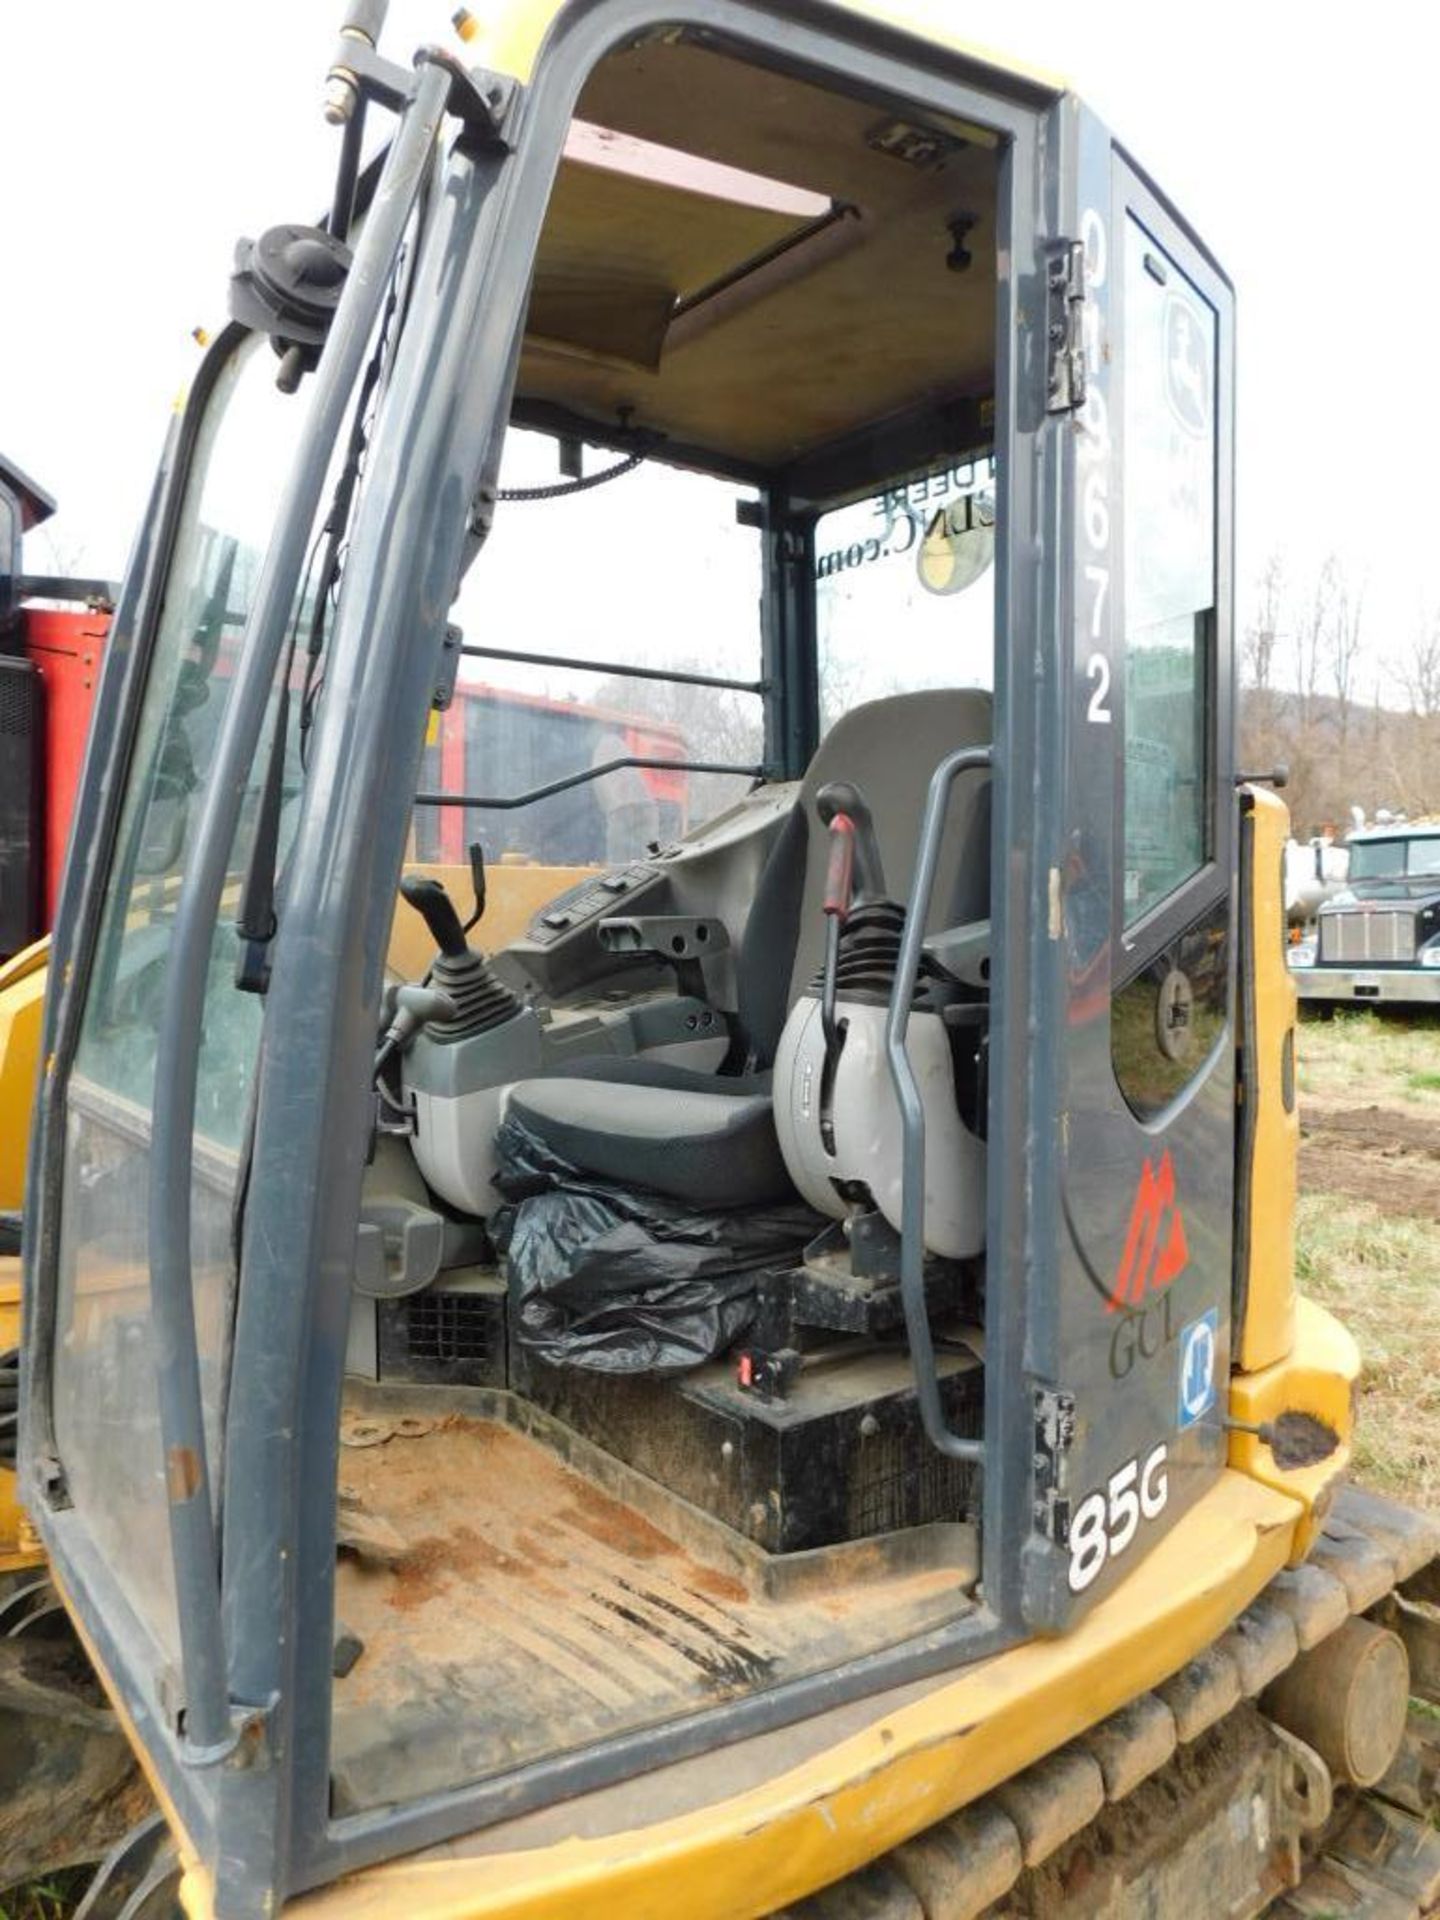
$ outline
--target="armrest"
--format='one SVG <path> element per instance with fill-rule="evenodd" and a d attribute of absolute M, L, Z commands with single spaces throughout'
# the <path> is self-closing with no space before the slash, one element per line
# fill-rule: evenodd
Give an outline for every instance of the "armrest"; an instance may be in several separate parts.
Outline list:
<path fill-rule="evenodd" d="M 986 992 L 990 984 L 990 923 L 988 919 L 937 932 L 924 940 L 922 950 L 942 971 L 959 984 Z"/>

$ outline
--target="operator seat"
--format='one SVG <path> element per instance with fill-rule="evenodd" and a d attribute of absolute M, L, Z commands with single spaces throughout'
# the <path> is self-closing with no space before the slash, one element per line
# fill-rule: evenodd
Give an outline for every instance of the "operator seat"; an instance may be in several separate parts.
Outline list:
<path fill-rule="evenodd" d="M 769 1072 L 788 1011 L 821 967 L 824 946 L 822 909 L 829 837 L 815 810 L 814 795 L 827 783 L 843 779 L 858 786 L 870 804 L 890 896 L 907 901 L 929 782 L 939 761 L 955 748 L 984 745 L 991 741 L 992 703 L 988 692 L 948 689 L 896 695 L 861 705 L 843 716 L 822 741 L 802 781 L 796 803 L 763 868 L 737 955 L 737 1025 L 748 1071 L 718 1074 L 639 1060 L 604 1058 L 564 1066 L 511 1087 L 506 1111 L 573 1168 L 628 1186 L 641 1186 L 714 1212 L 794 1198 L 772 1120 Z M 984 919 L 989 911 L 989 782 L 962 778 L 952 789 L 927 931 Z"/>

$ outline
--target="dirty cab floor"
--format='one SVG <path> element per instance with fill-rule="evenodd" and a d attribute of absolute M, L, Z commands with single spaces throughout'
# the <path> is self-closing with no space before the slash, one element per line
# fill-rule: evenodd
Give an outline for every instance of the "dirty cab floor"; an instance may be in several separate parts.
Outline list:
<path fill-rule="evenodd" d="M 363 1650 L 334 1688 L 331 1765 L 337 1814 L 415 1798 L 724 1702 L 894 1644 L 967 1613 L 975 1572 L 975 1534 L 963 1525 L 936 1525 L 797 1555 L 771 1556 L 508 1394 L 471 1392 L 438 1409 L 435 1394 L 410 1390 L 350 1403 L 341 1434 L 337 1632 L 357 1637 Z"/>

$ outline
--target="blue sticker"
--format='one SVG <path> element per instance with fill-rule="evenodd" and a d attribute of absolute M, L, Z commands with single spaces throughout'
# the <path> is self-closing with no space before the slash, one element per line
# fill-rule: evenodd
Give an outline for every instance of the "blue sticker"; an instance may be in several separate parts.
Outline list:
<path fill-rule="evenodd" d="M 1211 1310 L 1182 1329 L 1179 1346 L 1178 1426 L 1182 1430 L 1196 1423 L 1214 1406 L 1216 1398 L 1216 1368 L 1218 1345 L 1218 1309 Z"/>

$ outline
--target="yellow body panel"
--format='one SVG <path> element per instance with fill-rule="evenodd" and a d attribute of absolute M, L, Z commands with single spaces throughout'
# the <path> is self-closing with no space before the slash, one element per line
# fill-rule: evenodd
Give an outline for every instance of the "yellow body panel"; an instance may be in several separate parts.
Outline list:
<path fill-rule="evenodd" d="M 48 942 L 43 940 L 17 954 L 0 969 L 0 1210 L 13 1211 L 22 1207 L 31 1115 L 39 1069 Z M 16 1475 L 12 1470 L 0 1467 L 0 1575 L 42 1564 L 43 1556 L 18 1501 Z M 18 1346 L 20 1335 L 20 1261 L 12 1255 L 0 1257 L 0 1352 Z"/>
<path fill-rule="evenodd" d="M 1245 1077 L 1250 1096 L 1257 1101 L 1247 1227 L 1248 1265 L 1245 1318 L 1237 1333 L 1235 1364 L 1246 1372 L 1270 1368 L 1290 1351 L 1295 1329 L 1294 1227 L 1298 1177 L 1299 1123 L 1294 1081 L 1294 1056 L 1297 998 L 1284 953 L 1283 858 L 1289 827 L 1289 810 L 1272 791 L 1256 787 L 1249 792 L 1250 810 L 1241 827 L 1252 835 L 1249 879 L 1255 1031 L 1254 1058 Z"/>
<path fill-rule="evenodd" d="M 774 1776 L 727 1793 L 741 1749 L 720 1750 L 705 1761 L 709 1803 L 671 1818 L 643 1821 L 655 1792 L 642 1778 L 622 1801 L 635 1820 L 599 1836 L 557 1838 L 528 1845 L 493 1832 L 356 1874 L 286 1906 L 300 1920 L 471 1920 L 500 1915 L 512 1920 L 727 1920 L 765 1914 L 850 1871 L 987 1791 L 1163 1679 L 1225 1628 L 1290 1556 L 1302 1504 L 1228 1470 L 1125 1582 L 1070 1635 L 1034 1642 L 875 1704 L 872 1721 Z M 210 1913 L 205 1877 L 193 1870 L 182 1889 L 187 1912 L 196 1920 Z M 585 1823 L 584 1802 L 574 1803 L 572 1834 Z"/>
<path fill-rule="evenodd" d="M 44 1557 L 17 1498 L 16 1476 L 13 1470 L 0 1468 L 0 1575 L 43 1564 Z M 21 1277 L 19 1259 L 13 1256 L 2 1256 L 0 1260 L 0 1353 L 18 1347 L 20 1334 Z"/>
<path fill-rule="evenodd" d="M 0 1210 L 17 1210 L 22 1206 L 31 1112 L 38 1077 L 43 1015 L 43 1001 L 49 945 L 46 939 L 18 953 L 0 969 Z"/>
<path fill-rule="evenodd" d="M 564 11 L 570 0 L 479 0 L 469 9 L 474 31 L 466 31 L 466 60 L 528 83 L 532 79 L 543 42 L 552 25 Z M 932 45 L 973 59 L 1001 74 L 1019 78 L 1057 95 L 1067 90 L 1064 82 L 1052 75 L 997 52 L 953 31 L 933 1 L 929 7 L 911 0 L 831 0 L 836 7 L 922 39 Z"/>
<path fill-rule="evenodd" d="M 1354 1415 L 1354 1392 L 1360 1369 L 1360 1352 L 1347 1328 L 1317 1304 L 1302 1297 L 1296 1303 L 1294 1342 L 1288 1355 L 1263 1370 L 1232 1375 L 1228 1405 L 1232 1418 L 1254 1426 L 1270 1421 L 1286 1411 L 1309 1414 L 1339 1435 L 1339 1447 L 1316 1465 L 1285 1471 L 1276 1465 L 1272 1452 L 1256 1435 L 1232 1429 L 1228 1453 L 1230 1466 L 1303 1500 L 1306 1512 L 1295 1541 L 1291 1564 L 1303 1559 L 1322 1523 L 1330 1491 L 1349 1467 Z"/>

